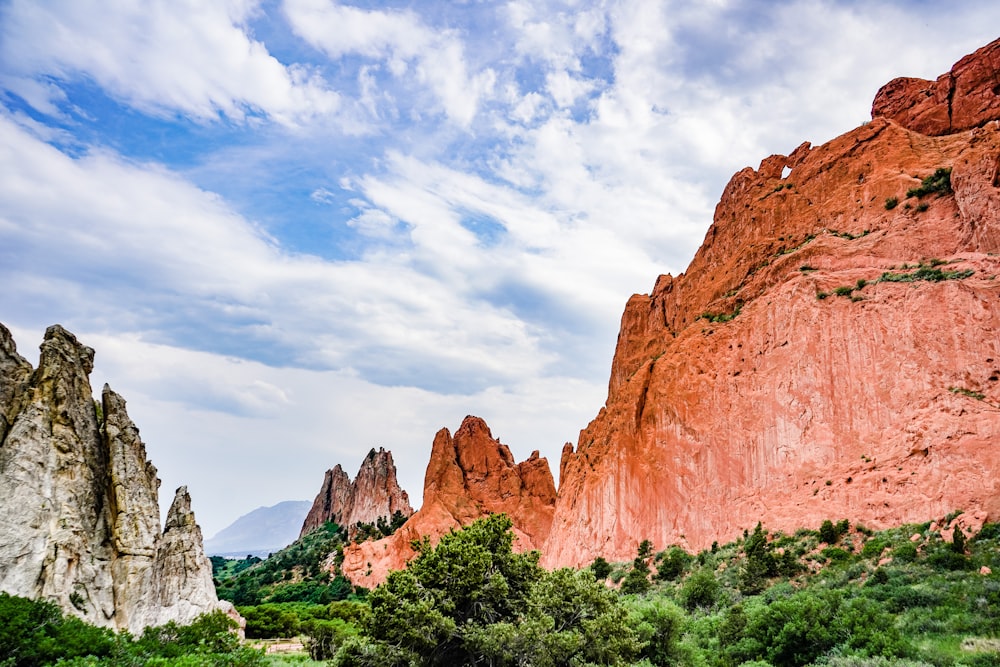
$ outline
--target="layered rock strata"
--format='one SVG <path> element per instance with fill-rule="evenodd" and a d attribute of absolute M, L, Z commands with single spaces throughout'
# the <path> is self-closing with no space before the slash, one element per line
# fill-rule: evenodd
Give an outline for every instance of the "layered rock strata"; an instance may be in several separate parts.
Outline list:
<path fill-rule="evenodd" d="M 126 413 L 125 401 L 105 384 L 100 404 L 93 399 L 89 376 L 93 366 L 94 350 L 79 343 L 73 335 L 57 325 L 46 330 L 37 370 L 21 357 L 8 330 L 0 324 L 0 590 L 23 597 L 48 599 L 92 624 L 135 631 L 172 620 L 187 623 L 200 613 L 220 608 L 233 613 L 231 605 L 217 599 L 211 577 L 211 566 L 202 549 L 201 534 L 193 516 L 186 488 L 179 489 L 161 535 L 156 468 L 148 461 L 138 430 Z"/>
<path fill-rule="evenodd" d="M 871 121 L 817 148 L 806 144 L 737 173 L 727 185 L 701 248 L 683 275 L 659 277 L 651 294 L 632 296 L 623 314 L 606 405 L 562 456 L 560 492 L 551 532 L 543 550 L 543 564 L 580 566 L 600 555 L 615 561 L 633 557 L 638 542 L 649 538 L 658 550 L 672 543 L 696 550 L 732 538 L 761 520 L 770 529 L 790 530 L 844 517 L 878 528 L 944 515 L 956 509 L 1000 517 L 1000 151 L 1000 40 L 964 59 L 936 82 L 896 80 L 878 92 Z M 922 180 L 941 169 L 938 188 L 921 195 Z"/>
<path fill-rule="evenodd" d="M 406 518 L 414 513 L 409 503 L 408 494 L 398 484 L 395 467 L 391 453 L 383 448 L 371 449 L 361 465 L 358 473 L 353 483 L 339 464 L 325 473 L 323 484 L 302 526 L 300 537 L 330 521 L 347 528 L 350 535 L 355 534 L 358 524 L 376 524 L 380 519 L 389 520 L 398 514 Z"/>
<path fill-rule="evenodd" d="M 396 533 L 382 540 L 357 544 L 346 549 L 342 570 L 353 583 L 369 587 L 381 582 L 390 570 L 401 569 L 414 554 L 411 542 L 428 536 L 433 543 L 443 534 L 493 513 L 505 513 L 511 518 L 516 539 L 513 547 L 521 552 L 539 548 L 545 541 L 551 527 L 556 495 L 555 485 L 547 461 L 535 451 L 526 461 L 516 463 L 508 447 L 493 437 L 487 424 L 481 418 L 468 416 L 453 436 L 447 429 L 441 429 L 435 436 L 425 477 L 422 507 Z"/>

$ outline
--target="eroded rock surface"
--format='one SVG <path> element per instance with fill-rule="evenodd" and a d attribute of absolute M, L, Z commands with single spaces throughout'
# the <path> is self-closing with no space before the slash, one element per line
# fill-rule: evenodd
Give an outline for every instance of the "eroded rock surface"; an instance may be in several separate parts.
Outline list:
<path fill-rule="evenodd" d="M 443 534 L 493 513 L 505 513 L 512 519 L 515 538 L 514 549 L 521 552 L 539 548 L 544 542 L 551 527 L 556 495 L 554 483 L 547 461 L 535 452 L 524 462 L 516 463 L 508 447 L 493 437 L 487 424 L 481 418 L 468 416 L 453 436 L 446 428 L 436 433 L 425 478 L 422 506 L 397 532 L 385 539 L 363 543 L 347 548 L 342 568 L 344 574 L 356 584 L 371 586 L 381 582 L 390 570 L 401 569 L 414 554 L 410 542 L 427 536 L 434 542 Z"/>
<path fill-rule="evenodd" d="M 775 155 L 736 174 L 726 187 L 703 244 L 684 275 L 659 277 L 651 294 L 632 296 L 624 311 L 605 407 L 562 456 L 560 491 L 553 526 L 543 550 L 543 565 L 584 565 L 600 554 L 613 561 L 632 558 L 640 540 L 650 539 L 658 550 L 675 543 L 696 550 L 733 538 L 762 520 L 769 529 L 788 530 L 846 517 L 876 529 L 944 515 L 956 509 L 999 517 L 1000 505 L 1000 269 L 1000 103 L 997 85 L 999 41 L 958 63 L 925 94 L 911 81 L 895 81 L 879 93 L 872 122 L 816 148 L 805 143 L 787 156 Z M 939 168 L 951 169 L 950 188 L 920 197 L 906 195 Z"/>
<path fill-rule="evenodd" d="M 105 385 L 99 405 L 93 398 L 89 379 L 95 351 L 79 343 L 73 335 L 58 325 L 47 329 L 37 370 L 18 355 L 9 331 L 0 324 L 0 543 L 0 590 L 25 597 L 46 599 L 94 624 L 139 632 L 146 626 L 171 621 L 188 622 L 202 612 L 231 607 L 218 601 L 211 578 L 211 567 L 201 548 L 201 535 L 190 511 L 190 501 L 174 501 L 179 510 L 168 517 L 167 531 L 161 536 L 157 498 L 159 481 L 135 426 L 126 413 L 125 401 Z M 183 523 L 188 527 L 171 532 L 173 523 Z"/>
<path fill-rule="evenodd" d="M 300 537 L 330 521 L 347 528 L 350 536 L 356 532 L 357 524 L 376 524 L 379 519 L 390 520 L 397 514 L 407 517 L 413 514 L 406 491 L 399 486 L 396 475 L 396 470 L 391 453 L 383 448 L 371 449 L 361 465 L 356 479 L 352 482 L 339 464 L 325 473 L 323 484 L 303 524 Z"/>

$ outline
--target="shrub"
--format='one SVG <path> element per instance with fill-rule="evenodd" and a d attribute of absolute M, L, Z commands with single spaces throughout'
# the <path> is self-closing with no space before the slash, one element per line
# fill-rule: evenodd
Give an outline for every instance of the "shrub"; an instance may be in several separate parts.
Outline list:
<path fill-rule="evenodd" d="M 590 568 L 596 580 L 601 581 L 606 580 L 611 573 L 612 567 L 607 560 L 600 556 L 597 556 L 591 564 Z"/>
<path fill-rule="evenodd" d="M 680 590 L 679 596 L 682 603 L 689 611 L 698 608 L 710 608 L 714 606 L 718 598 L 720 587 L 713 572 L 707 568 L 702 568 L 690 575 L 685 581 Z"/>
<path fill-rule="evenodd" d="M 936 193 L 940 196 L 944 196 L 953 192 L 950 181 L 952 168 L 937 168 L 933 174 L 923 179 L 919 187 L 908 190 L 907 197 L 915 197 L 919 198 L 932 193 Z"/>
<path fill-rule="evenodd" d="M 898 204 L 898 199 L 894 196 L 885 199 L 885 209 L 890 210 L 894 209 Z"/>
<path fill-rule="evenodd" d="M 822 522 L 819 532 L 819 536 L 821 541 L 831 545 L 835 544 L 839 538 L 839 535 L 832 521 L 828 519 Z"/>
<path fill-rule="evenodd" d="M 909 563 L 915 561 L 917 557 L 917 548 L 912 542 L 907 542 L 893 548 L 892 552 L 892 557 L 895 562 L 902 563 Z"/>
<path fill-rule="evenodd" d="M 682 575 L 694 559 L 691 555 L 679 547 L 674 546 L 669 549 L 658 556 L 656 561 L 657 565 L 657 579 L 668 581 L 674 581 Z"/>

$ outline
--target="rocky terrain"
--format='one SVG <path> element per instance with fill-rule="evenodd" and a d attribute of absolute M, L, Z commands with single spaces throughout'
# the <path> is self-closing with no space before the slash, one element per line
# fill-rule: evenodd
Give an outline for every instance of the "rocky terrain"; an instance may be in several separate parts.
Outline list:
<path fill-rule="evenodd" d="M 548 536 L 555 506 L 556 490 L 547 461 L 535 452 L 525 461 L 516 464 L 508 447 L 493 437 L 487 424 L 480 417 L 466 417 L 454 436 L 446 429 L 441 429 L 435 436 L 425 478 L 422 506 L 395 534 L 380 540 L 346 547 L 341 571 L 355 584 L 371 586 L 382 581 L 390 570 L 401 569 L 414 554 L 410 542 L 427 536 L 434 542 L 442 535 L 455 528 L 468 525 L 480 517 L 502 512 L 511 517 L 516 538 L 514 549 L 520 552 L 540 548 Z"/>
<path fill-rule="evenodd" d="M 694 551 L 734 537 L 758 522 L 785 531 L 844 517 L 878 529 L 962 509 L 981 518 L 1000 514 L 1000 254 L 1000 47 L 1000 40 L 966 57 L 936 81 L 898 78 L 876 95 L 872 121 L 818 147 L 802 144 L 788 155 L 774 155 L 736 174 L 726 187 L 701 248 L 684 274 L 659 276 L 651 294 L 632 296 L 624 311 L 605 407 L 562 455 L 559 498 L 542 562 L 548 566 L 585 564 L 598 555 L 617 561 L 632 557 L 640 540 L 650 539 L 657 550 L 676 543 Z"/>
<path fill-rule="evenodd" d="M 50 600 L 92 624 L 139 632 L 145 627 L 171 621 L 188 622 L 201 613 L 219 608 L 235 614 L 230 604 L 218 601 L 212 581 L 210 564 L 203 551 L 201 531 L 194 519 L 186 487 L 178 489 L 161 534 L 156 468 L 148 461 L 138 430 L 126 414 L 125 401 L 105 384 L 101 402 L 95 402 L 88 378 L 93 366 L 94 350 L 79 343 L 73 335 L 57 325 L 46 330 L 37 370 L 18 354 L 10 332 L 0 324 L 0 591 L 29 598 Z"/>
<path fill-rule="evenodd" d="M 300 537 L 322 526 L 325 522 L 330 521 L 347 528 L 349 535 L 354 535 L 358 524 L 374 524 L 381 519 L 388 520 L 398 514 L 408 518 L 413 512 L 407 493 L 398 485 L 392 453 L 380 447 L 377 452 L 372 448 L 362 463 L 353 483 L 339 464 L 325 473 L 323 484 L 304 521 L 300 533 Z"/>

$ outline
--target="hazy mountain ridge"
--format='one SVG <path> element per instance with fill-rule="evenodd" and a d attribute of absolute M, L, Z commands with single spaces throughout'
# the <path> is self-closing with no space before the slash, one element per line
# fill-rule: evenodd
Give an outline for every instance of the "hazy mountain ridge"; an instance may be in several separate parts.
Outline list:
<path fill-rule="evenodd" d="M 284 501 L 268 507 L 263 506 L 244 514 L 212 537 L 205 540 L 205 551 L 210 556 L 214 555 L 242 557 L 250 554 L 261 557 L 277 551 L 295 541 L 299 535 L 299 528 L 311 506 L 311 502 L 304 501 Z"/>

